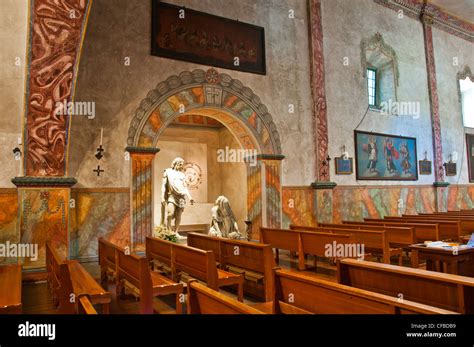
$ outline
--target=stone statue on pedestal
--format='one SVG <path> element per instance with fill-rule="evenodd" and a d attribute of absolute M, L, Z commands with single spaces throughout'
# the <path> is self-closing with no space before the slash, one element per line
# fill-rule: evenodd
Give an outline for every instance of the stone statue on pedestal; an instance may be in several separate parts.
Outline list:
<path fill-rule="evenodd" d="M 186 179 L 184 171 L 184 160 L 178 157 L 173 160 L 170 168 L 166 169 L 164 172 L 162 184 L 162 195 L 161 218 L 161 224 L 174 231 L 178 239 L 185 239 L 178 234 L 181 218 L 186 202 L 186 196 L 190 201 L 191 205 L 193 205 L 194 201 L 190 194 L 186 183 Z M 172 222 L 174 219 L 174 228 L 172 228 Z"/>
<path fill-rule="evenodd" d="M 238 225 L 230 206 L 229 200 L 224 196 L 219 196 L 216 201 L 215 205 L 212 209 L 212 217 L 211 226 L 209 231 L 209 235 L 219 237 L 234 239 L 241 239 L 242 237 L 238 229 Z"/>

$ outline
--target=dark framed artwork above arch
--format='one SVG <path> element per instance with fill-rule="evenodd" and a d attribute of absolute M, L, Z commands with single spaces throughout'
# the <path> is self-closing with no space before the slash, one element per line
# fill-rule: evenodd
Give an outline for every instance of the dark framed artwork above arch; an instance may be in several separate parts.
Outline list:
<path fill-rule="evenodd" d="M 405 181 L 413 181 L 418 180 L 417 155 L 416 138 L 368 132 L 354 130 L 355 143 L 356 173 L 357 180 L 382 180 Z"/>

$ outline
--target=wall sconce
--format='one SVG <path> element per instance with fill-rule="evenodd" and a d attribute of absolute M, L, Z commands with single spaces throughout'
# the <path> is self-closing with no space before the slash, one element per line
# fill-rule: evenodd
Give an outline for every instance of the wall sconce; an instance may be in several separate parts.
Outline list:
<path fill-rule="evenodd" d="M 13 151 L 15 158 L 20 157 L 22 153 L 19 147 L 15 147 L 13 150 Z"/>

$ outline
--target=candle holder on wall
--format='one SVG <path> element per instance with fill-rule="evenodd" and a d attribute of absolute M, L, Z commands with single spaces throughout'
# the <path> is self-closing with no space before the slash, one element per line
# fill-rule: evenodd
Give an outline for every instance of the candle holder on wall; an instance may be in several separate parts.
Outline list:
<path fill-rule="evenodd" d="M 96 149 L 96 153 L 95 155 L 96 159 L 100 161 L 104 156 L 103 154 L 105 151 L 105 149 L 103 147 L 103 128 L 101 128 L 100 141 L 99 147 Z M 94 172 L 98 175 L 96 176 L 101 176 L 99 175 L 105 171 L 98 165 L 96 169 L 92 170 Z"/>
<path fill-rule="evenodd" d="M 105 151 L 101 144 L 97 149 L 97 154 L 96 152 L 95 156 L 99 161 L 103 156 L 103 154 L 101 154 Z"/>

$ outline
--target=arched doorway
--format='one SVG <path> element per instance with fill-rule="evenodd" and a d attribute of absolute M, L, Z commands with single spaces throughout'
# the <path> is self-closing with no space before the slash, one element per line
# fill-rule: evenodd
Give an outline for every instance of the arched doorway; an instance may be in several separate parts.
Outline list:
<path fill-rule="evenodd" d="M 260 226 L 281 227 L 281 161 L 284 157 L 281 152 L 281 143 L 276 127 L 268 110 L 250 88 L 246 87 L 239 81 L 225 74 L 220 74 L 214 69 L 205 70 L 184 71 L 178 76 L 174 75 L 157 85 L 141 102 L 131 122 L 128 135 L 127 150 L 131 157 L 131 238 L 133 246 L 139 248 L 144 242 L 145 237 L 152 234 L 153 226 L 153 159 L 159 151 L 156 145 L 161 134 L 167 126 L 177 118 L 189 114 L 200 115 L 215 119 L 224 125 L 235 137 L 243 148 L 257 152 L 257 160 L 254 165 L 247 161 L 247 217 L 252 223 L 252 238 L 259 238 L 258 230 Z"/>

